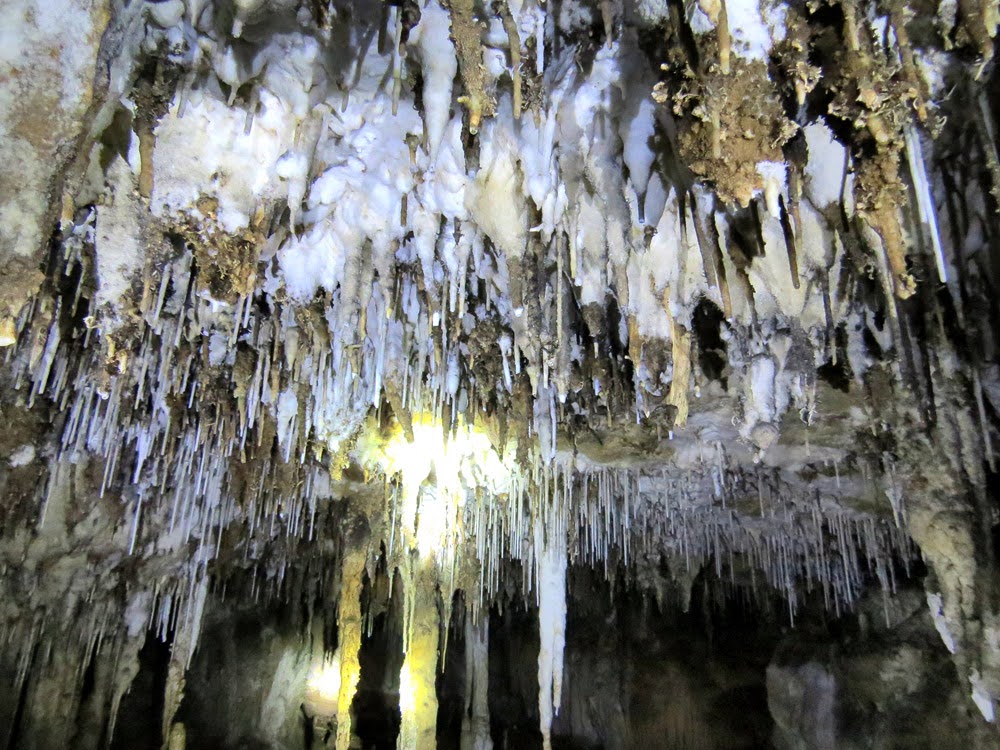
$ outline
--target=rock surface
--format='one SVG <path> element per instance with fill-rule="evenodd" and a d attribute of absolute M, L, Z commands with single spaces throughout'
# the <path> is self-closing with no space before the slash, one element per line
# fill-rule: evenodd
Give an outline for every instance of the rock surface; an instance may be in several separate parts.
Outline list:
<path fill-rule="evenodd" d="M 5 747 L 298 745 L 301 733 L 344 750 L 363 737 L 401 747 L 654 746 L 664 738 L 687 747 L 910 747 L 952 735 L 989 747 L 1000 690 L 1000 622 L 995 445 L 1000 408 L 998 250 L 1000 74 L 992 63 L 997 2 L 461 0 L 295 0 L 12 0 L 0 12 L 0 347 L 0 667 Z M 685 655 L 655 626 L 712 601 L 733 617 L 736 602 L 759 614 L 763 652 L 711 673 L 712 636 Z M 717 706 L 747 688 L 739 703 L 758 718 L 741 727 Z M 447 658 L 452 641 L 489 662 L 478 672 Z M 299 692 L 332 674 L 337 684 L 307 701 Z M 650 661 L 613 659 L 621 646 L 649 650 Z M 876 627 L 867 607 L 884 596 L 886 627 Z M 867 634 L 851 643 L 823 618 Z M 203 710 L 231 699 L 231 720 Z M 906 721 L 942 706 L 948 718 Z"/>

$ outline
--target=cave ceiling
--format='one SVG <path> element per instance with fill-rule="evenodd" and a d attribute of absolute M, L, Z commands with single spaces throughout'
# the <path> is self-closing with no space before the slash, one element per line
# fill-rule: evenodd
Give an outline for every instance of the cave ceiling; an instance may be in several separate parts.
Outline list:
<path fill-rule="evenodd" d="M 992 493 L 1000 398 L 995 329 L 1000 322 L 997 117 L 1000 81 L 992 61 L 999 9 L 991 0 L 697 0 L 401 0 L 164 0 L 9 0 L 0 11 L 0 260 L 0 571 L 0 641 L 25 672 L 41 643 L 88 651 L 105 638 L 129 658 L 149 625 L 172 638 L 171 674 L 182 674 L 197 646 L 205 597 L 230 585 L 247 597 L 289 597 L 293 581 L 327 596 L 340 623 L 359 623 L 357 592 L 364 571 L 398 570 L 411 607 L 406 654 L 433 653 L 457 591 L 471 615 L 513 596 L 537 603 L 543 622 L 565 620 L 567 565 L 588 565 L 641 591 L 685 590 L 704 568 L 729 588 L 777 594 L 791 622 L 807 600 L 841 613 L 871 587 L 891 594 L 913 568 L 926 566 L 927 605 L 971 698 L 988 719 L 1000 694 L 1000 609 L 991 534 L 1000 510 Z M 542 728 L 559 700 L 564 632 L 542 632 Z M 427 728 L 404 711 L 402 732 L 419 748 Z M 346 685 L 358 664 L 339 654 Z M 176 676 L 167 714 L 184 687 Z"/>

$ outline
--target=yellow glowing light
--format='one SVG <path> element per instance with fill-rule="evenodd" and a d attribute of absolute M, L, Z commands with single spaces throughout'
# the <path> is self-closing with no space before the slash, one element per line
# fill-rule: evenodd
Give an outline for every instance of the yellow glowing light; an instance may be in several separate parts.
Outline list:
<path fill-rule="evenodd" d="M 455 507 L 433 487 L 425 487 L 420 494 L 419 511 L 414 535 L 417 547 L 423 557 L 434 552 L 445 540 L 450 526 L 455 522 L 454 515 Z"/>
<path fill-rule="evenodd" d="M 338 699 L 341 683 L 341 671 L 339 655 L 330 658 L 324 658 L 321 664 L 313 668 L 308 679 L 306 687 L 306 703 L 315 715 L 326 716 L 336 716 Z"/>
<path fill-rule="evenodd" d="M 446 541 L 448 533 L 454 526 L 468 494 L 481 490 L 488 494 L 502 494 L 509 489 L 510 473 L 494 449 L 487 435 L 475 427 L 460 422 L 454 430 L 447 430 L 429 416 L 415 416 L 413 422 L 413 441 L 408 440 L 400 428 L 372 457 L 387 476 L 399 475 L 401 480 L 400 523 L 407 537 L 425 558 L 438 551 Z M 434 486 L 425 484 L 433 474 Z"/>
<path fill-rule="evenodd" d="M 400 670 L 399 703 L 401 712 L 404 716 L 412 714 L 415 710 L 417 704 L 416 687 L 411 672 L 410 665 L 406 660 Z"/>

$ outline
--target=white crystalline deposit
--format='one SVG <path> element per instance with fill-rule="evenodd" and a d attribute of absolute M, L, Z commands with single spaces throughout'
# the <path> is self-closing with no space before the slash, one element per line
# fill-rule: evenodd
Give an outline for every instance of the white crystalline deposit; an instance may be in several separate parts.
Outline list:
<path fill-rule="evenodd" d="M 108 177 L 108 194 L 106 202 L 97 208 L 95 240 L 98 284 L 95 302 L 98 310 L 106 317 L 102 326 L 105 332 L 113 330 L 120 321 L 118 314 L 122 299 L 131 289 L 132 283 L 143 269 L 146 245 L 140 223 L 142 207 L 136 196 L 136 176 L 132 166 L 123 159 L 118 158 L 110 167 Z"/>
<path fill-rule="evenodd" d="M 34 446 L 30 444 L 25 444 L 20 446 L 12 452 L 8 460 L 11 467 L 16 468 L 28 465 L 33 462 L 36 456 L 36 451 Z"/>
<path fill-rule="evenodd" d="M 556 307 L 557 336 L 566 317 L 565 294 L 572 287 L 579 305 L 603 307 L 613 298 L 634 322 L 613 333 L 670 341 L 673 324 L 689 327 L 691 311 L 701 297 L 728 305 L 698 223 L 715 222 L 710 201 L 682 195 L 659 174 L 656 159 L 665 116 L 648 95 L 657 77 L 631 30 L 601 46 L 588 70 L 581 69 L 571 48 L 544 65 L 543 96 L 532 112 L 515 119 L 507 84 L 495 79 L 497 106 L 471 145 L 463 142 L 463 111 L 455 86 L 459 73 L 448 8 L 429 0 L 408 36 L 403 72 L 422 80 L 419 102 L 404 84 L 393 114 L 392 51 L 379 55 L 377 35 L 352 27 L 349 40 L 358 50 L 332 77 L 316 37 L 297 32 L 276 33 L 251 54 L 221 40 L 209 45 L 214 72 L 242 96 L 231 104 L 212 82 L 184 90 L 157 130 L 153 211 L 164 217 L 182 214 L 204 221 L 206 209 L 221 232 L 238 233 L 287 202 L 290 231 L 268 244 L 277 247 L 277 266 L 265 269 L 266 288 L 302 305 L 321 291 L 338 295 L 342 310 L 330 316 L 335 342 L 356 335 L 366 305 L 389 309 L 382 295 L 398 261 L 419 263 L 430 328 L 448 337 L 438 305 L 463 313 L 468 274 L 485 281 L 491 305 L 515 334 L 507 371 L 520 369 L 523 357 L 534 388 L 554 379 L 565 401 L 575 341 L 558 339 L 558 352 L 545 352 L 523 301 L 512 297 L 522 286 L 520 259 L 535 243 L 563 269 L 548 279 L 541 304 Z M 779 215 L 779 199 L 787 190 L 784 164 L 759 163 L 770 218 L 763 227 L 767 251 L 749 271 L 754 298 L 732 300 L 737 319 L 749 321 L 754 315 L 822 315 L 822 301 L 790 278 Z M 755 3 L 730 3 L 730 21 L 747 54 L 763 54 L 780 26 L 780 15 L 761 11 Z M 369 324 L 363 351 L 378 357 L 374 381 L 364 381 L 373 404 L 387 371 L 405 375 L 395 356 L 404 355 L 393 323 Z M 545 28 L 545 9 L 537 3 L 511 3 L 510 11 L 524 33 Z M 448 399 L 460 398 L 458 358 L 451 352 L 438 376 Z M 483 38 L 506 56 L 511 52 L 503 26 L 497 21 Z M 247 86 L 257 91 L 251 107 L 245 100 Z M 405 307 L 414 322 L 424 313 Z"/>
<path fill-rule="evenodd" d="M 749 59 L 766 61 L 773 44 L 784 39 L 784 22 L 785 8 L 772 0 L 725 0 L 728 16 L 730 33 L 733 39 L 734 52 Z"/>
<path fill-rule="evenodd" d="M 519 163 L 519 145 L 513 132 L 513 123 L 508 112 L 501 110 L 501 116 L 493 120 L 481 133 L 481 167 L 473 188 L 467 195 L 467 203 L 471 214 L 483 231 L 508 257 L 519 258 L 526 248 L 528 234 L 527 209 L 521 189 L 521 179 Z"/>
<path fill-rule="evenodd" d="M 853 176 L 847 175 L 848 183 L 845 188 L 846 148 L 835 139 L 831 130 L 823 123 L 818 121 L 808 124 L 803 128 L 809 152 L 809 158 L 806 165 L 806 194 L 816 208 L 821 209 L 834 204 L 839 204 L 843 193 L 851 191 Z"/>
<path fill-rule="evenodd" d="M 544 530 L 539 522 L 535 528 L 535 552 L 537 556 L 537 579 L 539 610 L 539 629 L 540 643 L 538 661 L 539 703 L 540 724 L 545 750 L 549 750 L 551 746 L 550 734 L 552 722 L 561 705 L 566 627 L 566 586 L 567 556 L 564 519 L 553 518 Z"/>
<path fill-rule="evenodd" d="M 411 33 L 409 43 L 419 50 L 421 70 L 424 78 L 424 119 L 427 131 L 427 145 L 431 163 L 435 162 L 447 125 L 451 118 L 452 90 L 458 67 L 453 44 L 450 37 L 450 15 L 434 0 L 430 0 L 422 10 L 420 22 Z"/>
<path fill-rule="evenodd" d="M 943 599 L 940 593 L 927 592 L 926 596 L 927 602 L 935 627 L 950 654 L 955 654 L 957 650 L 957 646 L 948 624 L 944 611 Z"/>
<path fill-rule="evenodd" d="M 758 60 L 766 62 L 774 44 L 783 40 L 785 36 L 785 20 L 786 10 L 782 4 L 773 0 L 701 0 L 691 8 L 689 21 L 693 32 L 699 34 L 712 33 L 723 18 L 727 18 L 733 54 L 749 60 Z M 725 5 L 725 16 L 720 12 Z"/>
<path fill-rule="evenodd" d="M 973 669 L 969 679 L 972 687 L 971 697 L 985 720 L 992 723 L 995 719 L 995 704 L 993 698 L 983 685 L 984 684 L 978 670 Z"/>
<path fill-rule="evenodd" d="M 327 18 L 325 28 L 306 10 L 273 0 L 236 6 L 238 39 L 223 8 L 214 3 L 162 4 L 150 16 L 150 43 L 165 43 L 185 70 L 169 109 L 156 124 L 150 211 L 157 223 L 197 229 L 212 261 L 224 266 L 226 249 L 212 257 L 214 237 L 227 234 L 253 245 L 260 262 L 239 270 L 259 279 L 254 291 L 225 300 L 187 284 L 205 257 L 147 258 L 140 239 L 145 201 L 135 193 L 137 143 L 107 171 L 108 188 L 96 207 L 98 306 L 114 307 L 147 263 L 159 274 L 142 313 L 151 328 L 135 366 L 140 384 L 81 391 L 69 423 L 66 441 L 117 454 L 114 411 L 131 391 L 198 407 L 202 394 L 190 363 L 173 366 L 182 341 L 203 336 L 208 366 L 224 371 L 246 365 L 231 383 L 239 426 L 199 465 L 206 438 L 194 429 L 179 440 L 169 412 L 128 428 L 128 444 L 137 447 L 136 478 L 179 444 L 183 454 L 170 469 L 176 489 L 170 539 L 198 528 L 200 496 L 211 488 L 211 508 L 221 507 L 228 458 L 251 447 L 264 415 L 273 421 L 281 461 L 300 461 L 350 445 L 371 409 L 390 399 L 400 421 L 473 415 L 486 393 L 508 401 L 526 371 L 531 391 L 526 438 L 535 470 L 555 470 L 563 445 L 566 413 L 582 390 L 607 399 L 609 384 L 598 374 L 579 376 L 585 359 L 613 342 L 628 348 L 637 387 L 649 401 L 635 406 L 638 421 L 650 415 L 657 399 L 686 389 L 673 381 L 674 359 L 691 355 L 695 308 L 706 299 L 727 314 L 719 335 L 733 336 L 730 326 L 761 329 L 753 350 L 731 353 L 733 384 L 743 407 L 742 435 L 759 450 L 774 439 L 784 411 L 804 401 L 808 385 L 773 348 L 773 331 L 797 321 L 814 337 L 828 329 L 821 284 L 843 261 L 822 211 L 839 201 L 844 149 L 823 124 L 807 126 L 806 194 L 792 229 L 798 241 L 798 278 L 792 275 L 780 204 L 790 202 L 785 164 L 762 160 L 756 167 L 764 184 L 758 252 L 739 269 L 734 262 L 737 240 L 727 207 L 717 203 L 709 186 L 684 184 L 667 161 L 678 132 L 672 114 L 649 95 L 661 73 L 642 52 L 638 32 L 611 12 L 611 34 L 581 65 L 581 48 L 553 45 L 544 35 L 600 21 L 599 10 L 568 2 L 554 20 L 547 5 L 533 1 L 507 3 L 521 36 L 523 84 L 534 75 L 532 105 L 514 117 L 511 42 L 500 16 L 485 18 L 481 42 L 498 67 L 486 86 L 496 105 L 475 136 L 469 134 L 450 5 L 427 0 L 400 53 L 390 44 L 399 20 Z M 728 2 L 735 53 L 761 57 L 781 35 L 782 16 L 770 3 Z M 64 388 L 59 330 L 38 345 L 35 390 Z M 497 325 L 493 382 L 473 383 L 472 332 L 484 324 Z M 404 528 L 416 529 L 421 478 L 403 497 Z M 848 313 L 835 284 L 828 284 L 835 319 Z M 496 556 L 513 542 L 493 539 L 482 544 Z M 594 549 L 607 550 L 610 534 L 593 535 Z M 532 36 L 539 58 L 526 60 Z M 266 33 L 268 13 L 282 22 Z M 580 314 L 598 328 L 583 332 Z"/>
<path fill-rule="evenodd" d="M 32 399 L 44 394 L 67 412 L 58 465 L 70 465 L 88 450 L 101 459 L 103 489 L 116 491 L 123 470 L 138 490 L 126 497 L 126 545 L 174 554 L 195 543 L 201 564 L 213 558 L 227 523 L 245 524 L 248 559 L 275 538 L 311 537 L 347 461 L 386 481 L 368 519 L 391 555 L 412 554 L 434 565 L 443 602 L 462 555 L 479 579 L 461 582 L 475 607 L 504 586 L 504 560 L 519 559 L 540 604 L 539 707 L 546 745 L 561 700 L 568 559 L 594 563 L 669 549 L 693 570 L 725 548 L 748 559 L 796 610 L 796 580 L 818 581 L 833 608 L 856 600 L 869 565 L 884 573 L 891 555 L 908 551 L 903 533 L 842 512 L 824 493 L 822 517 L 806 523 L 762 489 L 760 519 L 746 528 L 724 507 L 743 463 L 767 458 L 789 411 L 813 420 L 817 390 L 808 357 L 829 357 L 825 338 L 840 325 L 848 332 L 847 357 L 858 378 L 874 360 L 862 340 L 868 315 L 851 284 L 838 282 L 850 262 L 837 230 L 840 208 L 853 189 L 843 146 L 821 122 L 804 125 L 808 153 L 800 201 L 786 164 L 763 159 L 754 165 L 762 188 L 753 207 L 726 206 L 677 159 L 680 123 L 650 95 L 662 75 L 615 4 L 510 2 L 506 6 L 522 38 L 518 71 L 509 29 L 496 14 L 480 19 L 489 113 L 472 134 L 452 20 L 457 3 L 427 0 L 401 48 L 391 45 L 401 21 L 352 16 L 313 17 L 314 8 L 277 0 L 218 3 L 160 3 L 148 12 L 150 50 L 163 43 L 183 74 L 168 110 L 155 124 L 151 199 L 138 194 L 138 137 L 108 165 L 91 164 L 87 183 L 97 194 L 87 220 L 68 220 L 66 255 L 93 274 L 95 307 L 114 310 L 131 290 L 142 296 L 134 356 L 115 380 L 78 368 L 61 322 L 41 311 L 17 365 Z M 726 17 L 735 56 L 762 62 L 784 31 L 776 3 L 728 0 Z M 677 446 L 662 476 L 609 441 L 612 467 L 593 462 L 570 420 L 593 426 L 598 440 L 617 430 L 623 413 L 658 447 Z M 664 415 L 689 385 L 693 394 L 710 395 L 675 435 Z M 694 33 L 713 33 L 712 2 L 687 3 Z M 833 568 L 824 552 L 831 537 L 866 549 Z M 567 37 L 604 21 L 612 33 L 591 48 Z M 236 260 L 234 290 L 204 288 L 205 264 L 224 282 Z M 702 371 L 701 358 L 724 356 L 727 386 Z M 195 609 L 203 568 L 191 568 L 184 607 Z M 233 465 L 268 466 L 250 490 Z M 666 20 L 666 5 L 635 3 L 642 18 Z M 521 75 L 523 107 L 515 118 L 513 74 Z M 872 333 L 884 351 L 894 344 L 889 326 Z M 177 230 L 193 243 L 147 241 Z M 64 500 L 54 493 L 48 524 L 55 526 Z M 606 409 L 608 427 L 595 423 L 589 405 Z M 227 256 L 234 243 L 252 250 L 248 259 Z M 807 461 L 781 445 L 780 459 Z M 3 340 L 14 344 L 20 330 L 7 326 Z M 99 317 L 96 338 L 112 327 Z M 435 653 L 436 625 L 425 641 Z M 18 450 L 11 465 L 33 458 Z"/>
<path fill-rule="evenodd" d="M 756 163 L 756 171 L 764 179 L 764 194 L 765 202 L 768 212 L 772 218 L 778 219 L 780 216 L 779 199 L 784 191 L 787 173 L 787 166 L 783 163 L 765 161 Z"/>

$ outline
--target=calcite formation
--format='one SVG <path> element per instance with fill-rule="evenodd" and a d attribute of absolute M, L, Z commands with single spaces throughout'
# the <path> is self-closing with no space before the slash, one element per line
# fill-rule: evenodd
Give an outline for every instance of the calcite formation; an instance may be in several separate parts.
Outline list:
<path fill-rule="evenodd" d="M 307 608 L 314 666 L 335 681 L 336 700 L 313 685 L 336 748 L 350 747 L 364 630 L 401 595 L 400 748 L 433 747 L 438 708 L 435 684 L 453 623 L 460 623 L 470 660 L 462 747 L 490 748 L 486 669 L 489 608 L 516 597 L 539 611 L 538 714 L 544 748 L 562 705 L 575 705 L 563 681 L 569 568 L 583 565 L 657 600 L 672 585 L 686 602 L 699 574 L 755 600 L 776 591 L 792 624 L 810 603 L 840 616 L 876 587 L 887 596 L 925 564 L 926 603 L 970 704 L 990 723 L 1000 696 L 1000 594 L 993 542 L 1000 373 L 997 367 L 998 80 L 992 60 L 999 9 L 992 0 L 600 0 L 106 0 L 14 0 L 0 10 L 1 346 L 0 395 L 0 669 L 11 678 L 0 707 L 8 745 L 96 747 L 114 737 L 115 718 L 150 630 L 169 648 L 161 736 L 165 746 L 183 747 L 186 727 L 176 720 L 207 609 L 226 596 Z M 832 678 L 811 666 L 773 672 L 804 683 L 822 701 Z"/>

